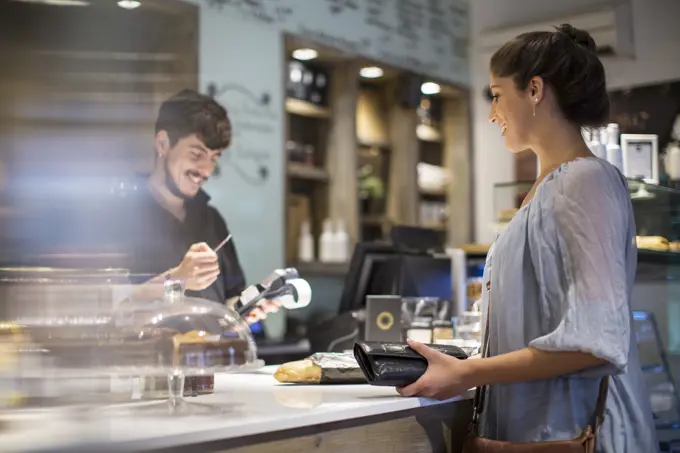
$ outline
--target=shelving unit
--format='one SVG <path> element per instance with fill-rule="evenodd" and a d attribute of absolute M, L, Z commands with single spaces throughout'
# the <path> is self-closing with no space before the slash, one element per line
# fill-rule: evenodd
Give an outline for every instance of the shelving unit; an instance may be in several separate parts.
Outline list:
<path fill-rule="evenodd" d="M 285 106 L 287 113 L 304 117 L 315 118 L 331 118 L 331 113 L 330 109 L 320 106 L 311 103 L 303 100 L 292 98 L 287 98 Z"/>
<path fill-rule="evenodd" d="M 416 128 L 416 135 L 420 141 L 425 142 L 441 144 L 442 142 L 442 134 L 440 130 L 436 127 L 424 124 L 419 124 Z"/>
<path fill-rule="evenodd" d="M 389 78 L 369 79 L 357 75 L 357 81 L 359 88 L 356 113 L 356 128 L 358 149 L 357 164 L 357 179 L 359 202 L 360 239 L 364 241 L 379 240 L 385 239 L 394 220 L 389 218 L 387 212 L 387 196 L 392 187 L 390 183 L 389 172 L 392 155 L 392 150 L 389 132 L 388 116 L 390 100 L 388 90 Z"/>
<path fill-rule="evenodd" d="M 287 37 L 285 58 L 288 66 L 287 93 L 284 108 L 287 120 L 286 171 L 286 262 L 300 269 L 314 269 L 314 273 L 337 275 L 342 273 L 343 263 L 303 263 L 298 260 L 299 237 L 303 223 L 308 222 L 315 241 L 315 254 L 318 259 L 319 238 L 325 219 L 331 219 L 335 223 L 342 220 L 345 224 L 352 243 L 356 237 L 356 215 L 351 215 L 356 209 L 356 203 L 347 202 L 354 187 L 355 170 L 347 171 L 355 164 L 346 157 L 356 155 L 354 124 L 348 118 L 353 119 L 356 99 L 349 76 L 355 74 L 351 62 L 341 53 L 317 46 L 319 57 L 311 61 L 300 61 L 292 59 L 292 53 L 295 48 L 308 46 L 297 38 Z"/>
<path fill-rule="evenodd" d="M 438 183 L 424 184 L 426 178 L 419 176 L 418 192 L 419 196 L 419 226 L 441 231 L 447 244 L 453 246 L 459 246 L 468 242 L 471 233 L 470 182 L 470 158 L 469 137 L 466 129 L 469 123 L 468 114 L 468 100 L 465 93 L 450 86 L 442 85 L 439 93 L 422 96 L 417 111 L 418 119 L 415 134 L 418 139 L 418 162 L 421 167 L 432 166 L 419 171 L 435 173 L 440 169 L 444 176 Z M 453 222 L 454 218 L 466 220 L 462 222 Z"/>
<path fill-rule="evenodd" d="M 440 185 L 428 186 L 422 185 L 422 175 L 418 175 L 419 208 L 419 225 L 426 228 L 434 229 L 446 235 L 448 215 L 447 202 L 447 181 Z M 419 141 L 419 171 L 425 171 L 421 167 L 427 165 L 429 170 L 437 168 L 443 170 L 447 177 L 445 166 L 442 134 L 438 126 L 438 119 L 434 125 L 419 124 L 416 129 L 416 135 Z M 421 105 L 430 101 L 425 97 L 421 102 Z"/>
<path fill-rule="evenodd" d="M 325 169 L 297 163 L 287 163 L 287 173 L 290 178 L 294 179 L 323 182 L 328 182 L 330 178 L 328 173 Z"/>
<path fill-rule="evenodd" d="M 471 155 L 469 133 L 469 106 L 467 92 L 442 84 L 440 93 L 432 98 L 440 110 L 435 122 L 423 122 L 418 110 L 424 77 L 350 55 L 298 38 L 288 36 L 286 46 L 287 63 L 296 48 L 315 49 L 318 55 L 311 61 L 296 62 L 294 67 L 322 68 L 327 77 L 328 91 L 314 101 L 289 88 L 284 107 L 287 118 L 287 152 L 297 147 L 290 142 L 302 143 L 297 148 L 302 157 L 289 159 L 286 166 L 287 232 L 287 261 L 302 268 L 315 268 L 325 274 L 334 275 L 332 271 L 343 267 L 321 263 L 297 263 L 297 252 L 302 219 L 309 219 L 318 255 L 318 242 L 324 219 L 342 220 L 347 228 L 351 249 L 356 242 L 388 239 L 391 228 L 396 225 L 419 225 L 439 231 L 447 245 L 458 246 L 469 242 L 471 233 L 470 187 Z M 444 185 L 419 187 L 417 167 L 420 161 L 440 166 L 450 177 L 450 182 Z M 449 215 L 438 218 L 421 218 L 419 207 L 421 202 L 439 202 L 445 212 L 455 212 L 456 223 L 447 220 Z M 380 74 L 376 78 L 366 76 L 367 67 Z M 288 84 L 295 78 L 289 75 Z"/>

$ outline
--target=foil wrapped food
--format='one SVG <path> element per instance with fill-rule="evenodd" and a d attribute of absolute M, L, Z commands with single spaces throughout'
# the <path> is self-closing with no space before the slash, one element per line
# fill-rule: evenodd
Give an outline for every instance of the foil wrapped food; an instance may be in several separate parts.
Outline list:
<path fill-rule="evenodd" d="M 275 379 L 279 382 L 284 383 L 307 384 L 364 384 L 367 382 L 365 377 L 352 353 L 316 353 L 305 359 L 297 361 L 285 363 L 278 368 L 274 374 Z"/>

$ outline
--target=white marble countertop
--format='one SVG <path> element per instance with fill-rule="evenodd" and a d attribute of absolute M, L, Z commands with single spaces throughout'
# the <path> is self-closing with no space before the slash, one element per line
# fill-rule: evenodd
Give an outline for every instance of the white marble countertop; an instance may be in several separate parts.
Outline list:
<path fill-rule="evenodd" d="M 434 400 L 399 397 L 394 388 L 364 385 L 322 386 L 303 386 L 278 384 L 272 376 L 275 367 L 267 367 L 254 373 L 216 375 L 215 394 L 186 399 L 190 403 L 204 403 L 218 406 L 224 411 L 217 415 L 176 417 L 157 414 L 140 414 L 137 410 L 148 402 L 123 406 L 122 412 L 109 413 L 99 408 L 93 408 L 88 413 L 84 408 L 67 414 L 64 409 L 18 412 L 5 419 L 13 425 L 0 434 L 0 444 L 3 452 L 88 451 L 100 450 L 125 452 L 165 448 L 214 441 L 219 441 L 354 419 L 402 411 L 442 403 Z M 132 412 L 127 412 L 128 407 L 137 408 Z"/>

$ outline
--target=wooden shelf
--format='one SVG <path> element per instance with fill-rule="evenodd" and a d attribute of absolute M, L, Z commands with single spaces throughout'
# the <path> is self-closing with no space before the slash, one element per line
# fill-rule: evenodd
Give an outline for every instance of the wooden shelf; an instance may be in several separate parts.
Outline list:
<path fill-rule="evenodd" d="M 387 143 L 383 142 L 371 142 L 363 141 L 359 139 L 357 139 L 357 143 L 359 147 L 366 148 L 377 148 L 381 150 L 389 150 L 391 146 Z"/>
<path fill-rule="evenodd" d="M 445 197 L 447 193 L 446 192 L 446 188 L 434 189 L 423 188 L 419 188 L 419 191 L 421 195 L 426 196 Z"/>
<path fill-rule="evenodd" d="M 441 231 L 446 231 L 447 227 L 445 222 L 441 222 L 443 223 L 421 223 L 420 227 Z"/>
<path fill-rule="evenodd" d="M 490 244 L 472 243 L 474 244 L 467 244 L 462 246 L 463 251 L 468 255 L 483 255 L 485 256 L 488 252 L 490 248 Z"/>
<path fill-rule="evenodd" d="M 442 135 L 440 131 L 431 126 L 421 124 L 416 127 L 416 134 L 419 140 L 426 142 L 437 143 L 442 143 Z"/>
<path fill-rule="evenodd" d="M 299 273 L 302 278 L 309 276 L 331 277 L 338 276 L 343 276 L 349 271 L 349 262 L 340 263 L 306 262 L 305 262 L 296 262 L 291 264 L 291 266 L 298 270 Z"/>
<path fill-rule="evenodd" d="M 324 169 L 296 163 L 289 163 L 287 166 L 287 173 L 290 178 L 301 179 L 322 182 L 328 182 L 330 178 L 328 172 Z"/>
<path fill-rule="evenodd" d="M 288 113 L 300 116 L 314 118 L 329 118 L 331 115 L 330 109 L 318 106 L 305 101 L 287 97 L 285 106 Z"/>
<path fill-rule="evenodd" d="M 381 226 L 390 225 L 391 221 L 385 216 L 377 215 L 363 215 L 365 216 L 360 216 L 360 220 L 362 224 L 372 226 Z"/>

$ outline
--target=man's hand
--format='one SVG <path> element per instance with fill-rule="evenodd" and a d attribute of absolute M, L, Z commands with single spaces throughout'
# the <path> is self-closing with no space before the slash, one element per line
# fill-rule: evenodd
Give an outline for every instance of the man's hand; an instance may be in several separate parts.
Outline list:
<path fill-rule="evenodd" d="M 213 284 L 219 275 L 220 271 L 217 254 L 205 243 L 198 243 L 191 246 L 180 264 L 170 272 L 172 278 L 184 281 L 187 290 L 196 291 L 200 291 L 208 287 Z"/>
<path fill-rule="evenodd" d="M 265 319 L 269 313 L 274 313 L 278 311 L 281 304 L 277 301 L 264 300 L 256 307 L 246 316 L 246 322 L 249 324 L 253 324 L 257 322 Z"/>
<path fill-rule="evenodd" d="M 280 302 L 276 301 L 264 300 L 247 315 L 245 317 L 246 322 L 249 324 L 253 324 L 260 321 L 265 319 L 269 313 L 274 313 L 278 311 L 280 307 Z M 228 300 L 227 301 L 227 306 L 235 310 L 235 305 L 239 299 L 237 296 Z"/>
<path fill-rule="evenodd" d="M 466 373 L 466 360 L 460 360 L 437 351 L 423 344 L 415 342 L 409 340 L 408 343 L 411 348 L 426 359 L 428 363 L 428 367 L 424 375 L 414 383 L 406 387 L 398 388 L 397 391 L 404 397 L 418 396 L 432 398 L 442 400 L 451 398 L 460 395 L 471 387 L 467 382 Z"/>

